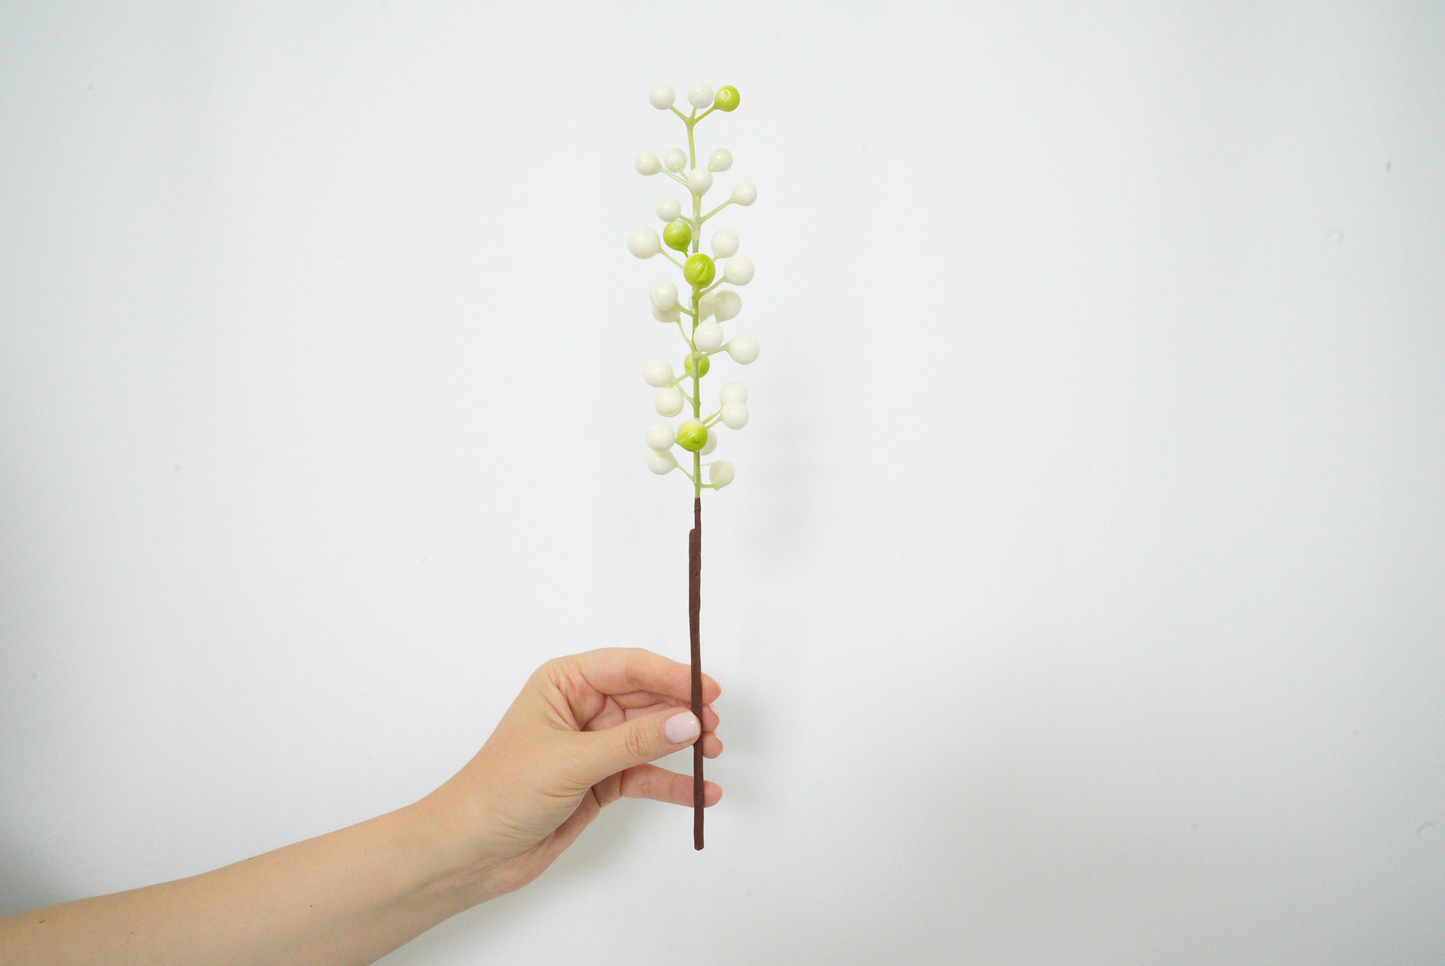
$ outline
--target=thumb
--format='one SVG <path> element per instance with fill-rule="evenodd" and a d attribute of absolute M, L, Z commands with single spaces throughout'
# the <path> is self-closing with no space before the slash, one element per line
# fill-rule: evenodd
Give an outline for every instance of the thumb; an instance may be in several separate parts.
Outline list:
<path fill-rule="evenodd" d="M 604 731 L 591 733 L 585 765 L 591 773 L 589 780 L 593 784 L 628 768 L 648 762 L 688 747 L 700 736 L 701 728 L 697 717 L 688 709 L 671 709 L 666 711 L 640 717 Z"/>

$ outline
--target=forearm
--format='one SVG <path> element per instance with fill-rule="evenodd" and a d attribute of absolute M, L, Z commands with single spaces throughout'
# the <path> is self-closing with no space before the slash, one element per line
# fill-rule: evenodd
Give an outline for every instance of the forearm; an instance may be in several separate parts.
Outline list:
<path fill-rule="evenodd" d="M 604 649 L 547 662 L 534 674 L 481 750 L 461 771 L 418 803 L 373 820 L 259 856 L 203 875 L 124 893 L 92 898 L 0 919 L 0 966 L 362 966 L 373 962 L 441 921 L 490 898 L 521 888 L 541 874 L 606 805 L 620 797 L 648 798 L 681 805 L 693 803 L 692 781 L 648 763 L 703 740 L 707 758 L 722 753 L 712 704 L 720 688 L 705 675 L 703 721 L 686 711 L 690 693 L 689 667 L 639 649 Z M 715 804 L 722 790 L 710 782 L 705 787 L 706 804 Z"/>
<path fill-rule="evenodd" d="M 38 966 L 103 963 L 107 966 L 181 964 L 189 966 L 285 963 L 348 966 L 371 963 L 450 916 L 492 896 L 481 873 L 455 865 L 444 829 L 424 802 L 351 827 L 252 858 L 203 875 L 118 894 L 87 899 L 0 919 L 0 964 Z"/>

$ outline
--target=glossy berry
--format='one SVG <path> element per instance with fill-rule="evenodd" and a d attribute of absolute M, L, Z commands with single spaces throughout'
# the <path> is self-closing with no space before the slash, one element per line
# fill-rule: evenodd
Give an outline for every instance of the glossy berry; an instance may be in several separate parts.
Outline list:
<path fill-rule="evenodd" d="M 635 160 L 635 168 L 639 174 L 646 176 L 655 175 L 661 171 L 661 166 L 656 156 L 649 152 L 643 152 L 638 154 Z"/>
<path fill-rule="evenodd" d="M 710 85 L 703 83 L 696 83 L 689 88 L 688 95 L 689 103 L 698 110 L 704 110 L 712 104 L 714 99 L 714 94 Z"/>
<path fill-rule="evenodd" d="M 670 280 L 658 280 L 652 284 L 649 290 L 649 298 L 653 306 L 659 310 L 664 311 L 677 304 L 677 288 Z"/>
<path fill-rule="evenodd" d="M 658 83 L 652 87 L 649 96 L 649 100 L 653 107 L 660 110 L 666 110 L 674 105 L 675 99 L 675 92 L 671 85 L 664 83 Z"/>
<path fill-rule="evenodd" d="M 735 473 L 732 465 L 727 461 L 719 460 L 711 464 L 709 468 L 709 481 L 715 489 L 721 489 L 733 481 Z"/>
<path fill-rule="evenodd" d="M 743 255 L 735 255 L 727 260 L 724 271 L 724 277 L 727 282 L 736 285 L 746 285 L 754 276 L 754 267 L 751 259 Z"/>
<path fill-rule="evenodd" d="M 672 417 L 678 415 L 684 407 L 685 399 L 681 391 L 674 387 L 660 388 L 655 395 L 654 406 L 659 415 L 666 417 Z"/>
<path fill-rule="evenodd" d="M 688 222 L 680 219 L 675 219 L 666 226 L 661 237 L 668 247 L 679 252 L 686 252 L 692 240 L 692 228 Z"/>
<path fill-rule="evenodd" d="M 694 168 L 687 176 L 689 188 L 695 195 L 702 196 L 709 190 L 713 182 L 712 173 L 706 169 Z"/>
<path fill-rule="evenodd" d="M 656 388 L 662 388 L 670 386 L 674 383 L 675 379 L 671 365 L 666 360 L 654 359 L 644 365 L 644 378 L 647 384 Z"/>
<path fill-rule="evenodd" d="M 727 353 L 734 361 L 744 365 L 751 364 L 759 356 L 759 345 L 753 337 L 745 335 L 737 335 L 725 345 Z"/>
<path fill-rule="evenodd" d="M 715 99 L 716 106 L 722 111 L 730 112 L 736 109 L 740 103 L 740 94 L 735 87 L 728 85 L 717 91 Z"/>
<path fill-rule="evenodd" d="M 721 420 L 729 429 L 739 430 L 746 426 L 749 418 L 749 413 L 745 404 L 740 402 L 729 402 L 721 407 Z"/>
<path fill-rule="evenodd" d="M 739 247 L 739 239 L 736 233 L 730 229 L 723 229 L 714 233 L 711 239 L 711 246 L 715 258 L 725 259 L 735 255 Z"/>
<path fill-rule="evenodd" d="M 707 442 L 699 452 L 703 456 L 710 455 L 717 447 L 720 436 L 720 434 L 714 431 L 709 433 Z"/>
<path fill-rule="evenodd" d="M 652 472 L 658 475 L 665 475 L 679 466 L 670 452 L 659 452 L 653 451 L 648 454 L 647 465 Z"/>
<path fill-rule="evenodd" d="M 714 311 L 719 322 L 725 322 L 734 318 L 740 313 L 742 305 L 739 293 L 728 289 L 723 289 L 715 292 L 716 298 L 713 305 Z"/>
<path fill-rule="evenodd" d="M 679 217 L 681 213 L 681 204 L 675 197 L 667 196 L 659 200 L 656 207 L 656 213 L 659 219 L 665 222 L 669 222 Z"/>
<path fill-rule="evenodd" d="M 746 389 L 740 383 L 729 383 L 722 388 L 719 396 L 720 400 L 720 404 L 725 405 L 733 402 L 746 403 L 748 396 Z"/>
<path fill-rule="evenodd" d="M 709 158 L 707 166 L 709 171 L 716 172 L 722 172 L 726 171 L 731 167 L 733 160 L 731 153 L 726 149 L 720 148 L 713 151 Z"/>
<path fill-rule="evenodd" d="M 689 257 L 684 266 L 684 277 L 689 284 L 698 287 L 706 286 L 712 282 L 716 274 L 715 262 L 708 256 L 700 252 Z"/>
<path fill-rule="evenodd" d="M 724 334 L 720 325 L 715 321 L 705 321 L 696 327 L 693 336 L 695 347 L 701 352 L 711 352 L 719 348 L 724 340 Z"/>
<path fill-rule="evenodd" d="M 681 312 L 681 306 L 675 303 L 669 308 L 665 310 L 660 310 L 653 306 L 651 308 L 652 315 L 657 321 L 668 324 L 672 324 L 679 321 Z"/>
<path fill-rule="evenodd" d="M 734 188 L 730 197 L 731 202 L 743 206 L 749 206 L 755 202 L 757 193 L 755 186 L 750 182 L 739 182 Z"/>
<path fill-rule="evenodd" d="M 646 438 L 648 447 L 657 452 L 665 452 L 671 448 L 675 441 L 674 433 L 671 426 L 664 422 L 656 422 L 648 429 Z"/>
<path fill-rule="evenodd" d="M 654 257 L 660 250 L 660 243 L 656 231 L 649 227 L 639 227 L 630 232 L 628 238 L 628 246 L 631 253 L 638 258 L 643 259 Z"/>
<path fill-rule="evenodd" d="M 718 291 L 711 291 L 701 297 L 699 301 L 699 321 L 705 320 L 712 316 L 714 312 Z"/>
<path fill-rule="evenodd" d="M 706 443 L 709 434 L 707 429 L 701 421 L 694 419 L 685 422 L 678 428 L 676 440 L 678 445 L 690 452 L 697 452 L 703 448 Z"/>
<path fill-rule="evenodd" d="M 689 377 L 695 374 L 699 377 L 705 377 L 710 370 L 710 359 L 705 353 L 696 352 L 688 355 L 685 360 L 684 365 L 685 372 Z"/>
<path fill-rule="evenodd" d="M 681 172 L 687 163 L 687 155 L 680 149 L 674 148 L 668 150 L 663 157 L 663 165 L 668 169 L 675 172 Z"/>

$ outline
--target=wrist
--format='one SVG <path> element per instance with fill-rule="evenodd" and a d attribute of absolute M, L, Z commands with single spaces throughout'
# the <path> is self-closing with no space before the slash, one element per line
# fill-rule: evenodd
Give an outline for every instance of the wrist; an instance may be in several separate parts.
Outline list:
<path fill-rule="evenodd" d="M 502 858 L 491 854 L 478 830 L 479 822 L 449 799 L 448 788 L 444 787 L 402 810 L 416 853 L 421 858 L 419 890 L 439 902 L 454 905 L 451 915 L 513 890 L 500 883 L 497 870 Z"/>

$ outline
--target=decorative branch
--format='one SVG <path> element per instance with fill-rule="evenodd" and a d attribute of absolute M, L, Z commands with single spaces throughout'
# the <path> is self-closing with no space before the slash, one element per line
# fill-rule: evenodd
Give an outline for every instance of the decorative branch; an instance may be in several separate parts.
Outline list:
<path fill-rule="evenodd" d="M 644 380 L 655 389 L 654 408 L 661 417 L 676 417 L 690 404 L 693 416 L 675 428 L 668 422 L 656 422 L 647 431 L 648 467 L 659 476 L 680 470 L 694 489 L 694 521 L 689 536 L 689 616 L 692 711 L 702 719 L 700 630 L 702 489 L 721 490 L 735 478 L 731 463 L 718 459 L 708 464 L 708 483 L 703 482 L 702 456 L 712 454 L 718 443 L 717 423 L 738 431 L 748 423 L 747 392 L 739 383 L 728 383 L 720 393 L 720 409 L 703 421 L 701 405 L 701 381 L 711 370 L 711 356 L 724 351 L 736 363 L 748 365 L 758 357 L 757 340 L 743 334 L 726 341 L 721 325 L 741 312 L 741 297 L 731 289 L 718 289 L 723 284 L 746 285 L 754 275 L 751 259 L 737 254 L 739 245 L 736 233 L 726 228 L 715 232 L 711 238 L 712 257 L 701 252 L 701 225 L 729 205 L 750 206 L 756 199 L 756 188 L 749 182 L 737 182 L 728 200 L 704 216 L 702 198 L 712 188 L 713 174 L 731 169 L 732 153 L 722 147 L 713 151 L 704 167 L 698 165 L 695 137 L 696 124 L 715 111 L 731 112 L 739 106 L 740 94 L 730 85 L 715 92 L 707 84 L 694 84 L 687 92 L 693 113 L 685 115 L 675 105 L 675 92 L 669 84 L 656 84 L 648 96 L 653 108 L 674 113 L 686 126 L 688 150 L 668 149 L 661 160 L 648 151 L 637 155 L 633 166 L 645 177 L 662 173 L 688 188 L 692 203 L 692 217 L 682 218 L 682 205 L 673 197 L 663 197 L 655 210 L 665 224 L 661 237 L 653 227 L 638 227 L 628 234 L 628 248 L 636 258 L 649 259 L 660 253 L 682 271 L 684 284 L 689 287 L 690 310 L 679 299 L 678 285 L 666 279 L 654 282 L 648 292 L 654 318 L 676 324 L 689 350 L 679 376 L 668 361 L 656 358 L 644 366 Z M 704 790 L 702 738 L 694 743 L 694 848 L 704 848 L 703 824 Z M 672 452 L 675 445 L 692 456 L 692 473 L 687 472 Z M 693 320 L 690 338 L 680 318 L 685 314 Z M 715 258 L 727 260 L 720 274 Z M 686 258 L 679 262 L 665 247 Z M 691 394 L 680 387 L 690 379 Z"/>

